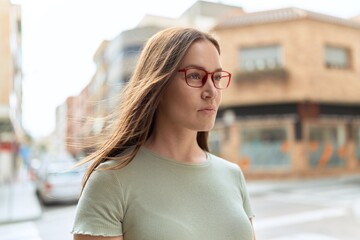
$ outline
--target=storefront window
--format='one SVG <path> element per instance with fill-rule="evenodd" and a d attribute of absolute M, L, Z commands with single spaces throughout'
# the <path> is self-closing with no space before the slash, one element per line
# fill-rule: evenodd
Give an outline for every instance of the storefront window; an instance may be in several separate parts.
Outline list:
<path fill-rule="evenodd" d="M 360 162 L 360 126 L 356 126 L 354 130 L 355 130 L 354 132 L 355 148 L 355 152 L 357 160 Z"/>
<path fill-rule="evenodd" d="M 249 168 L 253 170 L 263 170 L 286 169 L 290 169 L 290 158 L 287 134 L 286 128 L 282 127 L 268 127 L 264 128 L 254 127 L 245 127 L 240 132 L 241 141 L 240 150 L 240 161 L 248 162 Z"/>
<path fill-rule="evenodd" d="M 344 141 L 345 141 L 343 136 L 345 132 L 344 128 L 340 128 L 335 126 L 313 126 L 309 128 L 309 165 L 312 167 L 319 167 L 321 168 L 341 166 L 345 165 L 345 150 Z"/>
<path fill-rule="evenodd" d="M 221 145 L 220 147 L 221 142 L 220 135 L 220 131 L 218 130 L 212 130 L 209 134 L 209 144 L 211 151 L 211 153 L 216 155 L 219 156 L 221 152 Z"/>

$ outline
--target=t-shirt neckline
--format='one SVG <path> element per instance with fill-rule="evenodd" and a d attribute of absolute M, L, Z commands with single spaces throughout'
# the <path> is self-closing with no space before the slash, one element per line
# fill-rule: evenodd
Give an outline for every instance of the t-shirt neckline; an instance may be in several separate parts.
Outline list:
<path fill-rule="evenodd" d="M 204 162 L 198 163 L 184 162 L 172 159 L 159 154 L 143 146 L 140 149 L 140 151 L 144 152 L 145 154 L 149 154 L 156 158 L 157 159 L 173 164 L 174 164 L 186 167 L 195 167 L 193 168 L 201 167 L 205 167 L 211 164 L 211 156 L 208 152 L 204 151 L 204 152 L 206 155 L 206 159 Z"/>

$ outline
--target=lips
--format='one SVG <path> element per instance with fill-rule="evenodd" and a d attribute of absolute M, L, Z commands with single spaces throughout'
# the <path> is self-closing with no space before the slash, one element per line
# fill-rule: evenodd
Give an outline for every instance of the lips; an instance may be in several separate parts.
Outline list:
<path fill-rule="evenodd" d="M 216 108 L 212 106 L 207 106 L 205 107 L 200 109 L 199 111 L 210 112 L 216 112 Z"/>

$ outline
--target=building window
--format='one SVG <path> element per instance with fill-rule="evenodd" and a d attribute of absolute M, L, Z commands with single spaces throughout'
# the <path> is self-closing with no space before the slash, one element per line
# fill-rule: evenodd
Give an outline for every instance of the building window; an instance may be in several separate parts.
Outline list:
<path fill-rule="evenodd" d="M 359 163 L 360 163 L 360 125 L 356 126 L 355 126 L 354 130 L 354 134 L 355 148 L 355 155 Z"/>
<path fill-rule="evenodd" d="M 121 58 L 125 58 L 136 55 L 139 55 L 141 51 L 143 46 L 141 45 L 130 45 L 132 46 L 128 46 L 122 49 L 121 50 L 119 56 L 120 54 Z"/>
<path fill-rule="evenodd" d="M 22 25 L 20 20 L 17 20 L 16 23 L 18 31 L 21 35 L 22 32 Z"/>
<path fill-rule="evenodd" d="M 325 64 L 326 68 L 333 69 L 346 69 L 350 68 L 350 54 L 348 49 L 346 48 L 336 47 L 330 46 L 326 46 L 325 49 Z"/>
<path fill-rule="evenodd" d="M 345 144 L 345 128 L 336 126 L 322 126 L 309 126 L 308 130 L 308 137 L 309 147 L 308 145 L 309 153 L 309 163 L 310 167 L 315 168 L 328 168 L 342 166 L 345 164 Z"/>
<path fill-rule="evenodd" d="M 249 167 L 253 170 L 261 170 L 284 169 L 290 169 L 291 165 L 290 160 L 290 155 L 288 139 L 288 132 L 287 128 L 281 126 L 277 126 L 273 126 L 265 127 L 254 127 L 248 126 L 240 131 L 240 137 L 241 141 L 240 148 L 240 162 L 248 162 Z"/>
<path fill-rule="evenodd" d="M 12 131 L 13 130 L 11 122 L 8 120 L 9 121 L 5 120 L 6 121 L 1 120 L 0 123 L 0 141 L 1 139 L 1 134 L 5 134 Z"/>
<path fill-rule="evenodd" d="M 209 145 L 212 153 L 216 155 L 220 155 L 221 153 L 221 131 L 217 129 L 214 129 L 210 132 L 209 137 Z"/>
<path fill-rule="evenodd" d="M 128 81 L 129 83 L 129 81 L 131 77 L 131 75 L 126 75 L 122 76 L 123 77 L 117 79 L 117 84 L 121 85 L 123 88 L 124 86 Z"/>
<path fill-rule="evenodd" d="M 282 50 L 281 46 L 277 45 L 270 45 L 266 46 L 246 48 L 240 48 L 240 67 L 242 71 L 254 71 L 279 68 L 282 67 Z"/>

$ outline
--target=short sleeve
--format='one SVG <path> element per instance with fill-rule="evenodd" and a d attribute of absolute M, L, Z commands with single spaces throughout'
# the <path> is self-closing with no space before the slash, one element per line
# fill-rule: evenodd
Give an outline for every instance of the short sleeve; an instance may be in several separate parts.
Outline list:
<path fill-rule="evenodd" d="M 242 196 L 243 202 L 243 206 L 245 211 L 249 218 L 251 218 L 255 217 L 254 213 L 253 213 L 250 201 L 250 197 L 248 192 L 247 190 L 245 177 L 244 177 L 243 173 L 239 167 L 240 175 L 240 189 Z"/>
<path fill-rule="evenodd" d="M 124 215 L 122 190 L 121 186 L 115 175 L 113 170 L 95 170 L 90 176 L 87 182 L 77 205 L 73 228 L 71 232 L 73 234 L 79 234 L 99 236 L 119 236 L 123 235 L 122 227 L 123 213 Z"/>

